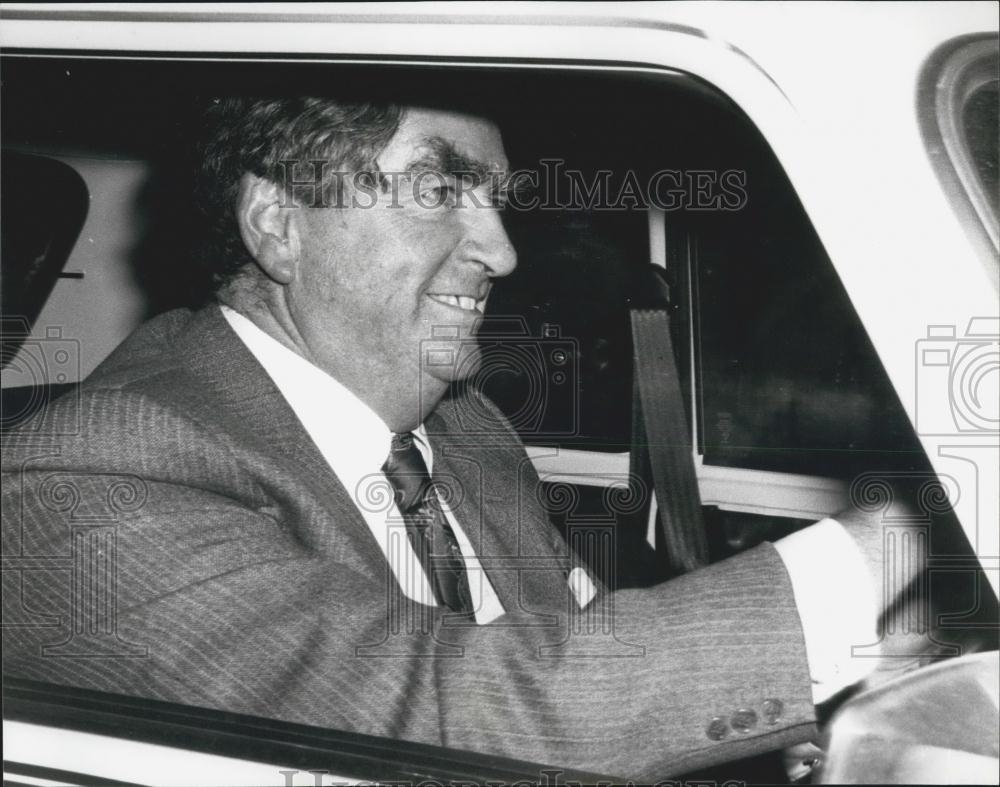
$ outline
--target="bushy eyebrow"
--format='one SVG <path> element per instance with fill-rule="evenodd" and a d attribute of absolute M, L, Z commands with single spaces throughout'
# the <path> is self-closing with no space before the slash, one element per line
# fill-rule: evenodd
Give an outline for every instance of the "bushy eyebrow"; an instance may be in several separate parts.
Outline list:
<path fill-rule="evenodd" d="M 465 155 L 458 151 L 452 142 L 441 137 L 426 137 L 420 146 L 421 154 L 406 165 L 405 172 L 411 175 L 427 172 L 436 172 L 457 177 L 472 178 L 479 184 L 491 178 L 502 177 L 503 172 L 496 167 Z"/>

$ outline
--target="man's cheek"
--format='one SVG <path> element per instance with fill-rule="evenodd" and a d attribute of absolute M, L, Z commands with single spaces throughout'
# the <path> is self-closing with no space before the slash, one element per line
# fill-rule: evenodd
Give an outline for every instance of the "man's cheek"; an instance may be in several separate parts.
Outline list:
<path fill-rule="evenodd" d="M 436 270 L 452 259 L 460 259 L 459 255 L 466 230 L 463 220 L 468 211 L 454 208 L 440 208 L 442 209 L 407 211 L 405 215 L 401 213 L 394 215 L 393 233 L 399 240 L 399 248 L 402 259 L 411 259 L 418 268 L 428 271 Z"/>

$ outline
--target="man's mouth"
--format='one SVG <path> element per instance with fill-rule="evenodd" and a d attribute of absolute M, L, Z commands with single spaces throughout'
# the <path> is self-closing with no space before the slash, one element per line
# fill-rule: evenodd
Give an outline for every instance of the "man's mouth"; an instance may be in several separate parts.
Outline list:
<path fill-rule="evenodd" d="M 479 299 L 470 296 L 439 293 L 427 293 L 428 297 L 440 303 L 469 312 L 483 314 L 485 310 L 486 296 Z"/>

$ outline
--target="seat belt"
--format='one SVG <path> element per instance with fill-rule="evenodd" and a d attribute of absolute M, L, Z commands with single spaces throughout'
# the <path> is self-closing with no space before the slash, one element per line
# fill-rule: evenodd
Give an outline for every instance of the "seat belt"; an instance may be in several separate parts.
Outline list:
<path fill-rule="evenodd" d="M 670 330 L 669 310 L 670 304 L 669 288 L 660 269 L 651 265 L 648 269 L 649 287 L 643 287 L 642 299 L 647 302 L 629 309 L 633 344 L 633 434 L 632 471 L 645 481 L 651 475 L 658 505 L 660 527 L 671 573 L 677 575 L 708 564 L 708 550 L 702 515 L 691 441 Z"/>

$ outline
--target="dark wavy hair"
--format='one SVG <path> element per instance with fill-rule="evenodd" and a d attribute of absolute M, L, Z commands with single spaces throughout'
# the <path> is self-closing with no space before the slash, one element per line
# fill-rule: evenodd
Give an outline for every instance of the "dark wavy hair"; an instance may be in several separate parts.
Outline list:
<path fill-rule="evenodd" d="M 324 161 L 323 200 L 337 205 L 330 192 L 341 187 L 342 180 L 335 173 L 370 173 L 378 181 L 377 158 L 398 128 L 402 115 L 401 107 L 391 104 L 349 103 L 321 97 L 276 98 L 230 97 L 212 100 L 204 113 L 203 140 L 196 152 L 199 162 L 195 197 L 204 232 L 195 255 L 218 289 L 254 262 L 241 239 L 234 211 L 242 175 L 249 172 L 285 186 L 292 198 L 285 170 L 288 162 Z"/>

